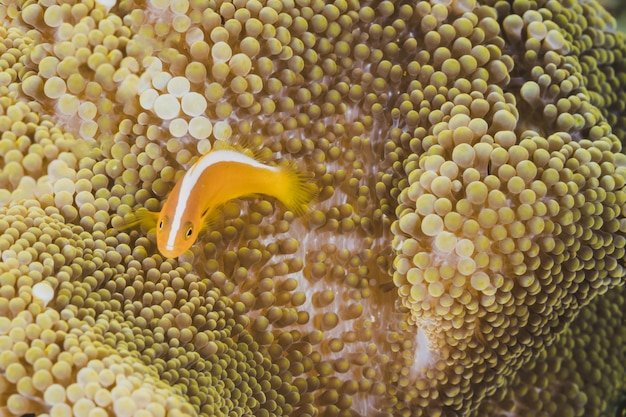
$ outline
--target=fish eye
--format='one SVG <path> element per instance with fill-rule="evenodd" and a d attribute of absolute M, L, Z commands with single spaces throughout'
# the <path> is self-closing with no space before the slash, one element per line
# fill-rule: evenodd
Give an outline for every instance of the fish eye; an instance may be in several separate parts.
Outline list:
<path fill-rule="evenodd" d="M 193 230 L 192 226 L 191 228 L 190 226 L 187 230 L 185 237 L 187 238 L 187 239 L 191 237 Z"/>
<path fill-rule="evenodd" d="M 159 231 L 161 231 L 164 229 L 165 225 L 169 223 L 169 219 L 168 216 L 164 215 L 159 220 L 159 221 L 157 225 Z"/>

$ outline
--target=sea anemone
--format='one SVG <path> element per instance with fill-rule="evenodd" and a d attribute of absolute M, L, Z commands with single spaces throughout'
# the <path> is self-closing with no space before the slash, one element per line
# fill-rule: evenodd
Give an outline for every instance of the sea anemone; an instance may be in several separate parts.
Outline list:
<path fill-rule="evenodd" d="M 310 416 L 400 416 L 535 415 L 584 416 L 623 413 L 625 377 L 624 275 L 626 158 L 621 150 L 626 131 L 626 45 L 613 20 L 595 1 L 494 1 L 452 0 L 401 2 L 296 0 L 203 0 L 87 1 L 78 2 L 28 1 L 0 3 L 0 415 L 57 417 Z M 157 212 L 179 177 L 218 141 L 237 142 L 272 153 L 271 164 L 294 163 L 313 177 L 320 192 L 309 213 L 300 218 L 270 198 L 254 196 L 224 204 L 219 223 L 178 259 L 159 255 L 153 230 L 118 230 L 126 215 L 140 207 Z"/>

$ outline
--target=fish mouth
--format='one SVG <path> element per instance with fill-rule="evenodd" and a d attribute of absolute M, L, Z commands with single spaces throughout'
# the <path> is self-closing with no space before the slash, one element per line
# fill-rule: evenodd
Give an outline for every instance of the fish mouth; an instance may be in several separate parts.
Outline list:
<path fill-rule="evenodd" d="M 180 250 L 176 250 L 175 246 L 166 244 L 162 246 L 157 245 L 158 247 L 159 252 L 165 257 L 170 258 L 175 258 L 179 256 L 182 252 Z"/>

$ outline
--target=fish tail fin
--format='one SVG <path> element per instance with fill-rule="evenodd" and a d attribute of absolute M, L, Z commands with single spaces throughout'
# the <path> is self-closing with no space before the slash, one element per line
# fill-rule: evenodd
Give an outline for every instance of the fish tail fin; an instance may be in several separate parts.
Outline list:
<path fill-rule="evenodd" d="M 307 213 L 311 204 L 317 197 L 318 193 L 318 189 L 313 180 L 313 175 L 300 170 L 295 162 L 291 160 L 288 164 L 281 167 L 282 182 L 279 187 L 279 190 L 276 197 L 291 211 L 297 216 L 301 216 Z"/>
<path fill-rule="evenodd" d="M 107 231 L 107 234 L 111 234 L 113 231 L 120 232 L 140 226 L 142 228 L 149 229 L 155 227 L 157 222 L 159 213 L 157 212 L 152 212 L 144 208 L 138 208 L 127 215 L 123 218 L 121 224 L 113 227 Z"/>

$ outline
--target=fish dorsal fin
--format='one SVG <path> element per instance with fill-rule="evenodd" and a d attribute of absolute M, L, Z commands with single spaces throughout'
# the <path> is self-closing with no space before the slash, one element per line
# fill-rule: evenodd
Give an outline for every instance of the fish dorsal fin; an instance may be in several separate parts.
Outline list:
<path fill-rule="evenodd" d="M 246 138 L 232 139 L 227 140 L 229 141 L 219 140 L 214 141 L 213 146 L 213 150 L 232 150 L 243 154 L 252 158 L 261 163 L 266 163 L 271 160 L 272 152 L 269 148 L 263 146 L 262 142 L 258 143 L 252 138 Z"/>

